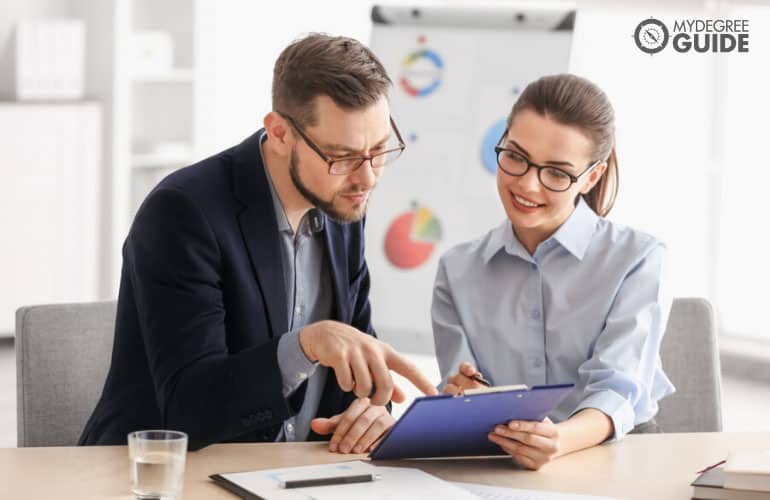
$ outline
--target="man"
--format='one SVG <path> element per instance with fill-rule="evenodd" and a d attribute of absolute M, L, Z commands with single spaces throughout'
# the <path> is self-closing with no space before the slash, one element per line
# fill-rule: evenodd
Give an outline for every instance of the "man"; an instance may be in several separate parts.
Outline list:
<path fill-rule="evenodd" d="M 405 146 L 390 115 L 387 95 L 391 82 L 375 54 L 353 39 L 312 34 L 286 47 L 274 65 L 273 110 L 264 118 L 264 128 L 235 147 L 168 176 L 150 194 L 139 209 L 125 244 L 112 363 L 103 394 L 81 437 L 80 444 L 125 444 L 128 431 L 165 427 L 188 432 L 191 450 L 222 441 L 314 440 L 331 434 L 330 451 L 364 452 L 394 423 L 385 406 L 390 401 L 403 402 L 404 394 L 392 381 L 390 369 L 402 374 L 428 395 L 436 392 L 432 384 L 415 366 L 376 338 L 370 321 L 369 274 L 364 255 L 364 218 L 367 199 L 385 165 L 398 157 Z"/>

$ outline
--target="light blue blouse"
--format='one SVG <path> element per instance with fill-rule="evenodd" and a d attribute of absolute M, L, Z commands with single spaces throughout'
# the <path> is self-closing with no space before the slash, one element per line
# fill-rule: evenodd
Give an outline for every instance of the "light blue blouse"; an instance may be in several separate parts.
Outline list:
<path fill-rule="evenodd" d="M 659 400 L 675 390 L 661 367 L 659 350 L 671 302 L 661 299 L 661 277 L 664 246 L 650 235 L 613 223 L 596 215 L 581 198 L 568 220 L 530 255 L 515 236 L 508 220 L 478 240 L 457 245 L 441 257 L 435 284 L 432 307 L 434 339 L 443 385 L 464 360 L 473 363 L 493 385 L 574 383 L 574 389 L 549 417 L 556 423 L 584 408 L 597 408 L 613 420 L 616 440 L 657 414 Z"/>

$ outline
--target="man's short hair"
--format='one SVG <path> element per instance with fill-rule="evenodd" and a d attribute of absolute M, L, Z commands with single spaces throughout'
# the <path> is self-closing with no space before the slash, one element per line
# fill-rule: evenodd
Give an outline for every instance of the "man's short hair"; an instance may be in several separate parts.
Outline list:
<path fill-rule="evenodd" d="M 301 126 L 312 126 L 318 121 L 312 101 L 320 95 L 328 95 L 340 109 L 355 110 L 370 106 L 387 94 L 392 83 L 383 65 L 371 50 L 353 38 L 314 33 L 295 41 L 283 50 L 275 63 L 272 90 L 272 100 L 273 110 L 288 114 Z"/>

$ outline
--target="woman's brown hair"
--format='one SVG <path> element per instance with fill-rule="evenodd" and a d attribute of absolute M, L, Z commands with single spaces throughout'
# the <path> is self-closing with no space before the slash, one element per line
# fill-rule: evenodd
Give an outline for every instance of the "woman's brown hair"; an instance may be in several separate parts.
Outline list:
<path fill-rule="evenodd" d="M 607 169 L 597 184 L 586 194 L 582 195 L 587 203 L 597 214 L 604 216 L 608 214 L 613 206 L 616 198 L 619 184 L 617 158 L 615 148 L 615 129 L 614 110 L 605 93 L 594 84 L 586 79 L 572 74 L 558 74 L 542 77 L 527 86 L 514 104 L 507 122 L 509 128 L 517 113 L 524 110 L 530 110 L 564 125 L 573 126 L 581 130 L 593 142 L 592 161 L 607 160 Z"/>

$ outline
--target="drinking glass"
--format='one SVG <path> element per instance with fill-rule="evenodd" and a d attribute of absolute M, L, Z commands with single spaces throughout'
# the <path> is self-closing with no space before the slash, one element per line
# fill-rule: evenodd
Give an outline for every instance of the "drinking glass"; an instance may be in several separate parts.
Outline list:
<path fill-rule="evenodd" d="M 128 437 L 128 445 L 130 462 L 131 490 L 137 499 L 147 499 L 176 500 L 181 497 L 188 437 L 186 433 L 170 430 L 143 430 L 130 433 Z"/>

